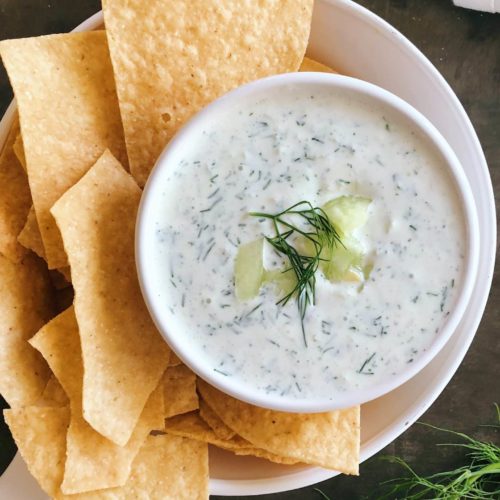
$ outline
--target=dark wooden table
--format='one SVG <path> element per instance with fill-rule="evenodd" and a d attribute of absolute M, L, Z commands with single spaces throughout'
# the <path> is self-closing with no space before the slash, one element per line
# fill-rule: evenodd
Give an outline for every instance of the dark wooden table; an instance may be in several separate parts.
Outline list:
<path fill-rule="evenodd" d="M 485 14 L 453 7 L 451 0 L 358 0 L 358 2 L 376 13 L 392 24 L 420 48 L 446 78 L 462 102 L 474 125 L 484 149 L 489 166 L 496 197 L 500 194 L 500 15 Z M 499 434 L 490 429 L 476 427 L 481 423 L 491 423 L 494 418 L 494 402 L 500 402 L 500 282 L 497 265 L 488 306 L 474 342 L 459 370 L 443 393 L 421 420 L 438 426 L 451 428 L 499 442 Z M 429 473 L 456 467 L 462 463 L 463 454 L 459 449 L 436 447 L 436 443 L 446 441 L 443 436 L 423 426 L 415 425 L 376 456 L 362 465 L 360 477 L 337 477 L 316 486 L 333 499 L 344 500 L 363 498 L 372 496 L 381 482 L 400 475 L 401 470 L 380 460 L 379 455 L 399 455 L 411 463 L 419 472 Z M 0 39 L 13 38 L 68 31 L 101 8 L 99 0 L 0 0 Z M 14 449 L 7 432 L 0 421 L 0 471 L 4 469 L 11 459 Z M 291 492 L 260 497 L 264 499 L 308 499 L 321 500 L 321 495 L 311 487 Z M 2 67 L 0 71 L 0 115 L 4 111 L 11 99 L 10 87 Z"/>

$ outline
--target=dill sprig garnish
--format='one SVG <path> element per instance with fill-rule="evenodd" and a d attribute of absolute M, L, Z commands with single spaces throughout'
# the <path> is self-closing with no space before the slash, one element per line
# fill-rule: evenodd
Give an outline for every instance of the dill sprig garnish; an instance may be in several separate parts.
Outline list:
<path fill-rule="evenodd" d="M 296 295 L 304 343 L 307 348 L 307 342 L 304 325 L 304 320 L 308 306 L 315 303 L 316 272 L 321 261 L 326 260 L 323 256 L 325 249 L 330 250 L 338 244 L 342 244 L 338 233 L 326 214 L 320 207 L 314 207 L 309 201 L 301 201 L 276 214 L 272 214 L 260 212 L 251 212 L 250 215 L 257 217 L 271 220 L 276 234 L 271 237 L 265 237 L 268 242 L 278 253 L 283 255 L 288 259 L 289 265 L 283 272 L 293 272 L 296 278 L 296 286 L 276 303 L 283 306 Z M 301 252 L 297 245 L 297 237 L 304 239 L 309 242 L 312 249 L 310 253 Z M 299 219 L 303 225 L 296 224 L 293 219 Z"/>

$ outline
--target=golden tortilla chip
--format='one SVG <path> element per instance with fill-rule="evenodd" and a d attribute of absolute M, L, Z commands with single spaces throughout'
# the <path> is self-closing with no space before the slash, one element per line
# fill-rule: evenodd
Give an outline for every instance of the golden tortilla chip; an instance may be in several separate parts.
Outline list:
<path fill-rule="evenodd" d="M 154 326 L 142 297 L 136 272 L 134 251 L 135 223 L 141 192 L 132 178 L 107 150 L 98 161 L 73 188 L 69 189 L 53 207 L 52 212 L 61 231 L 70 264 L 75 295 L 74 306 L 80 334 L 84 365 L 83 402 L 83 414 L 86 421 L 99 433 L 121 446 L 127 443 L 150 394 L 157 386 L 168 364 L 170 350 Z"/>
<path fill-rule="evenodd" d="M 27 340 L 52 316 L 52 291 L 45 263 L 32 254 L 27 254 L 22 261 L 16 264 L 0 256 L 0 392 L 11 407 L 23 406 L 36 403 L 42 394 L 51 374 L 47 365 L 38 352 L 30 346 Z"/>
<path fill-rule="evenodd" d="M 60 383 L 70 400 L 77 404 L 81 403 L 81 396 L 83 373 L 79 335 L 73 307 L 70 307 L 42 327 L 28 342 L 41 353 L 46 360 L 55 376 Z"/>
<path fill-rule="evenodd" d="M 46 260 L 45 250 L 43 244 L 42 237 L 39 229 L 35 211 L 33 206 L 30 207 L 25 223 L 18 237 L 19 243 L 26 248 L 31 250 L 44 260 Z"/>
<path fill-rule="evenodd" d="M 254 406 L 231 397 L 221 392 L 199 378 L 198 387 L 202 397 L 227 425 L 255 446 L 267 450 L 276 455 L 295 459 L 301 462 L 339 471 L 348 474 L 358 474 L 360 438 L 360 407 L 354 407 L 349 409 L 322 413 L 308 414 L 287 413 L 270 410 Z"/>
<path fill-rule="evenodd" d="M 240 436 L 236 435 L 229 439 L 220 438 L 214 431 L 200 416 L 198 412 L 192 412 L 187 414 L 175 416 L 165 421 L 165 429 L 168 433 L 193 439 L 208 443 L 218 447 L 232 452 L 238 455 L 250 455 L 265 459 L 282 464 L 297 464 L 298 460 L 278 456 L 263 449 L 257 448 Z"/>
<path fill-rule="evenodd" d="M 69 267 L 65 267 L 58 270 L 53 270 L 49 271 L 52 284 L 56 290 L 61 290 L 71 286 L 71 276 Z"/>
<path fill-rule="evenodd" d="M 71 409 L 71 419 L 67 437 L 67 444 L 65 472 L 61 490 L 67 494 L 71 494 L 124 485 L 128 478 L 133 460 L 150 431 L 163 428 L 164 413 L 163 398 L 163 386 L 158 387 L 150 396 L 128 443 L 124 446 L 119 446 L 100 435 L 82 418 L 82 396 L 83 370 L 79 333 L 73 308 L 72 307 L 62 313 L 42 328 L 29 342 L 43 354 L 56 376 L 60 381 L 70 399 Z"/>
<path fill-rule="evenodd" d="M 64 474 L 66 441 L 66 432 L 69 422 L 69 408 L 51 408 L 27 407 L 14 410 L 4 410 L 5 419 L 10 428 L 20 452 L 30 471 L 45 492 L 50 496 L 58 500 L 109 500 L 138 499 L 187 500 L 208 499 L 208 454 L 207 445 L 191 440 L 169 435 L 149 436 L 135 458 L 127 481 L 124 486 L 74 495 L 61 494 L 60 485 Z"/>
<path fill-rule="evenodd" d="M 103 11 L 124 128 L 131 171 L 139 184 L 143 186 L 162 149 L 179 128 L 196 112 L 219 96 L 245 83 L 266 76 L 298 70 L 308 42 L 313 4 L 312 0 L 291 0 L 276 2 L 261 2 L 237 0 L 180 0 L 175 2 L 132 0 L 103 0 Z"/>
<path fill-rule="evenodd" d="M 184 365 L 173 366 L 169 366 L 163 377 L 164 397 L 165 410 L 164 417 L 166 418 L 198 409 L 199 405 L 196 389 L 196 376 L 189 368 Z"/>
<path fill-rule="evenodd" d="M 95 499 L 112 500 L 135 499 L 182 500 L 208 500 L 208 447 L 205 443 L 166 434 L 161 435 L 149 436 L 141 449 L 134 462 L 130 476 L 125 486 L 114 491 L 110 490 L 95 493 Z"/>
<path fill-rule="evenodd" d="M 182 362 L 175 353 L 173 350 L 170 355 L 169 364 L 169 366 L 177 366 L 182 364 Z"/>
<path fill-rule="evenodd" d="M 0 254 L 15 262 L 19 262 L 26 253 L 26 249 L 20 245 L 17 239 L 26 221 L 31 203 L 31 196 L 27 177 L 14 153 L 13 147 L 14 141 L 19 130 L 19 124 L 16 120 L 7 137 L 6 142 L 0 156 Z"/>
<path fill-rule="evenodd" d="M 120 446 L 105 438 L 95 431 L 83 418 L 81 414 L 81 408 L 79 413 L 72 408 L 72 413 L 70 425 L 67 436 L 67 453 L 64 477 L 61 489 L 64 494 L 71 494 L 124 485 L 129 477 L 133 461 L 150 432 L 164 427 L 163 412 L 163 396 L 162 387 L 152 392 L 147 402 L 130 439 L 125 446 Z"/>
<path fill-rule="evenodd" d="M 307 57 L 304 57 L 299 69 L 300 72 L 313 72 L 334 73 L 338 74 L 338 72 L 327 66 L 314 60 Z"/>
<path fill-rule="evenodd" d="M 218 437 L 222 439 L 228 440 L 235 436 L 237 433 L 227 426 L 220 418 L 210 407 L 202 398 L 199 403 L 199 414 L 201 418 L 205 421 Z"/>
<path fill-rule="evenodd" d="M 66 431 L 69 424 L 69 407 L 43 407 L 29 406 L 22 408 L 4 410 L 5 420 L 10 429 L 19 451 L 27 465 L 28 469 L 38 482 L 41 487 L 49 496 L 54 497 L 58 494 L 64 471 Z"/>
<path fill-rule="evenodd" d="M 24 149 L 31 192 L 48 262 L 50 268 L 64 267 L 67 262 L 59 232 L 49 210 L 61 195 L 76 182 L 95 162 L 107 147 L 126 165 L 126 157 L 124 139 L 110 59 L 105 34 L 101 31 L 94 31 L 0 41 L 0 53 L 9 76 L 18 103 Z"/>
<path fill-rule="evenodd" d="M 36 406 L 57 407 L 64 407 L 69 405 L 69 400 L 66 393 L 56 377 L 52 375 L 47 383 L 47 384 L 40 399 L 37 401 Z"/>
<path fill-rule="evenodd" d="M 224 439 L 219 437 L 213 430 L 200 416 L 198 411 L 194 411 L 189 413 L 175 416 L 165 420 L 165 431 L 168 433 L 193 439 L 208 443 L 225 449 L 229 449 L 233 447 L 253 447 L 250 443 L 241 437 L 235 434 L 232 439 Z"/>
<path fill-rule="evenodd" d="M 73 304 L 74 300 L 74 291 L 71 285 L 70 287 L 63 288 L 55 291 L 55 295 L 54 300 L 55 298 L 56 313 L 59 313 L 65 310 Z"/>
<path fill-rule="evenodd" d="M 176 436 L 165 434 L 153 436 L 149 436 L 134 461 L 131 473 L 125 485 L 121 487 L 68 496 L 58 496 L 56 500 L 122 500 L 127 499 L 156 500 L 208 500 L 208 448 L 206 444 Z"/>
<path fill-rule="evenodd" d="M 26 173 L 26 161 L 24 151 L 24 147 L 22 141 L 22 136 L 20 132 L 17 135 L 13 144 L 13 150 L 21 166 Z"/>

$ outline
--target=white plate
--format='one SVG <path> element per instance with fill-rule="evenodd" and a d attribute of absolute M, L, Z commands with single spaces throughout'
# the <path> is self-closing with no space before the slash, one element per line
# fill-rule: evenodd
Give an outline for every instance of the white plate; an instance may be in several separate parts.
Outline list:
<path fill-rule="evenodd" d="M 475 197 L 479 219 L 480 243 L 480 265 L 472 298 L 463 319 L 451 339 L 439 354 L 422 372 L 392 393 L 362 406 L 362 430 L 361 459 L 366 460 L 403 433 L 437 398 L 456 371 L 471 343 L 484 310 L 492 280 L 496 245 L 496 219 L 492 186 L 484 156 L 476 134 L 463 108 L 448 84 L 422 53 L 390 25 L 367 10 L 348 0 L 316 0 L 308 55 L 337 69 L 342 73 L 366 80 L 385 88 L 406 100 L 430 119 L 452 146 L 461 161 Z M 334 476 L 334 472 L 313 467 L 281 466 L 250 457 L 237 457 L 221 450 L 212 450 L 210 456 L 210 493 L 218 495 L 252 495 L 291 490 L 322 481 Z M 46 498 L 29 474 L 18 454 L 0 480 L 0 498 L 37 500 Z M 0 145 L 4 140 L 12 120 L 14 108 L 11 104 L 0 124 Z M 80 25 L 75 31 L 94 29 L 102 25 L 102 14 L 98 13 Z"/>

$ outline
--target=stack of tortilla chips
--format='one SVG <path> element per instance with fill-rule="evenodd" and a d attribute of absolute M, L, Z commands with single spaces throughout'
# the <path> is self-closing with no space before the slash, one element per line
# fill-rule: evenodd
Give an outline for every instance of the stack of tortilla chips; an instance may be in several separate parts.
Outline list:
<path fill-rule="evenodd" d="M 11 407 L 4 415 L 28 468 L 47 494 L 55 498 L 98 499 L 145 498 L 195 499 L 208 497 L 208 443 L 241 455 L 252 455 L 283 464 L 311 464 L 357 474 L 359 449 L 359 408 L 313 415 L 285 414 L 253 407 L 229 397 L 202 382 L 172 354 L 152 323 L 140 292 L 134 262 L 134 228 L 141 190 L 160 152 L 179 127 L 199 109 L 227 91 L 259 77 L 299 70 L 308 42 L 313 0 L 256 1 L 222 0 L 104 0 L 103 5 L 106 30 L 1 41 L 0 53 L 15 93 L 19 110 L 0 157 L 0 392 Z M 303 61 L 307 70 L 329 70 L 311 61 Z"/>

